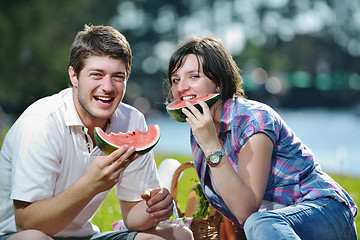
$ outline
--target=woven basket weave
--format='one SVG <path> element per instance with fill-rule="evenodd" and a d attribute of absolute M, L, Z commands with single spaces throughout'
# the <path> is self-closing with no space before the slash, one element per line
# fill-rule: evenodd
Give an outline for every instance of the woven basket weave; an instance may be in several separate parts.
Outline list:
<path fill-rule="evenodd" d="M 190 229 L 192 230 L 195 240 L 212 239 L 219 240 L 219 234 L 220 224 L 223 220 L 223 216 L 217 211 L 211 207 L 209 217 L 205 218 L 193 219 L 192 224 L 191 222 Z M 190 161 L 181 164 L 175 171 L 172 179 L 170 192 L 175 202 L 178 213 L 180 218 L 184 217 L 185 213 L 179 208 L 177 200 L 177 190 L 178 180 L 180 175 L 185 169 L 194 167 L 194 163 Z M 235 231 L 238 239 L 246 239 L 242 229 L 238 226 L 234 226 Z"/>

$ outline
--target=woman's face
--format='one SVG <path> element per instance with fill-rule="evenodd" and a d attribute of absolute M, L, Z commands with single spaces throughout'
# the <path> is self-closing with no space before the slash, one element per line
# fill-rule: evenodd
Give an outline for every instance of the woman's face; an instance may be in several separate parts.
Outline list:
<path fill-rule="evenodd" d="M 219 92 L 219 87 L 210 79 L 204 74 L 202 66 L 202 59 L 200 56 L 199 60 L 194 54 L 189 54 L 184 58 L 183 65 L 175 72 L 171 76 L 171 88 L 172 94 L 175 100 L 187 100 L 209 94 Z"/>

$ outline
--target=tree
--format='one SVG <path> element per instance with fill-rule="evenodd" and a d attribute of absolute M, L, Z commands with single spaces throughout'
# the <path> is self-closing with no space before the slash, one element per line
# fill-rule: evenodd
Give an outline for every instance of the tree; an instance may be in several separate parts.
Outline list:
<path fill-rule="evenodd" d="M 67 67 L 71 44 L 77 32 L 83 29 L 84 24 L 107 24 L 109 19 L 115 12 L 114 6 L 116 1 L 97 1 L 93 0 L 67 1 L 56 0 L 51 2 L 44 0 L 31 1 L 19 0 L 6 0 L 0 2 L 0 33 L 2 37 L 0 39 L 0 56 L 1 87 L 0 90 L 0 106 L 7 112 L 19 115 L 26 107 L 39 98 L 57 92 L 68 85 Z"/>

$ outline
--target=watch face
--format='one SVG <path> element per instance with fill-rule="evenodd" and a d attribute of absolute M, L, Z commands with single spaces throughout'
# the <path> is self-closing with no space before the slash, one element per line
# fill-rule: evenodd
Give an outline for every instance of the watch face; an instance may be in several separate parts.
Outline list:
<path fill-rule="evenodd" d="M 220 163 L 222 159 L 225 154 L 225 152 L 223 148 L 221 151 L 217 151 L 212 153 L 207 157 L 207 161 L 211 166 L 215 166 L 219 164 Z"/>
<path fill-rule="evenodd" d="M 220 156 L 218 154 L 214 154 L 210 156 L 209 160 L 210 162 L 215 164 L 220 162 Z"/>

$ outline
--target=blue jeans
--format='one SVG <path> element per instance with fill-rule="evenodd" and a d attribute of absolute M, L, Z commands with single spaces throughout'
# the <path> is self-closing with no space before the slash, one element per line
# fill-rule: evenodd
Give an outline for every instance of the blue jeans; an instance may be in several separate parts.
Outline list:
<path fill-rule="evenodd" d="M 357 240 L 357 236 L 354 218 L 349 208 L 344 204 L 330 198 L 323 198 L 310 201 L 306 201 L 280 209 L 253 213 L 246 221 L 244 225 L 245 234 L 248 240 L 268 239 L 285 240 L 293 239 L 318 240 L 344 239 L 353 240 Z"/>

